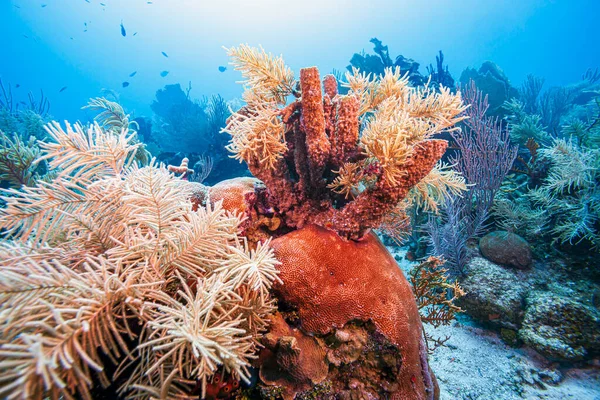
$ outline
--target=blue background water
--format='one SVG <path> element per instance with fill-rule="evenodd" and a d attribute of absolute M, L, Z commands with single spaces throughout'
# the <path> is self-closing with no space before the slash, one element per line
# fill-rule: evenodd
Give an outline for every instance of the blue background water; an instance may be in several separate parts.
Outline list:
<path fill-rule="evenodd" d="M 547 85 L 564 84 L 578 80 L 588 67 L 600 67 L 600 0 L 502 0 L 441 0 L 339 1 L 311 0 L 296 1 L 184 0 L 122 0 L 87 1 L 79 0 L 0 0 L 0 77 L 6 83 L 22 85 L 14 93 L 22 100 L 28 91 L 38 92 L 41 88 L 52 102 L 51 114 L 58 119 L 86 119 L 80 107 L 104 88 L 118 90 L 123 105 L 137 116 L 150 114 L 149 106 L 156 90 L 170 83 L 192 83 L 192 98 L 219 93 L 227 99 L 238 97 L 242 89 L 234 83 L 241 76 L 230 68 L 222 74 L 217 68 L 228 63 L 223 47 L 241 44 L 261 45 L 268 51 L 283 55 L 287 63 L 296 71 L 302 66 L 317 65 L 325 73 L 346 68 L 351 55 L 363 49 L 371 53 L 370 37 L 378 37 L 389 47 L 392 58 L 400 54 L 420 62 L 422 73 L 441 48 L 452 73 L 457 78 L 466 66 L 478 67 L 484 60 L 494 60 L 517 86 L 529 72 L 546 78 Z M 120 32 L 121 20 L 128 32 L 124 38 Z M 122 81 L 130 81 L 130 87 L 121 88 Z M 171 71 L 164 79 L 159 73 L 164 70 Z M 135 70 L 136 76 L 128 77 Z"/>

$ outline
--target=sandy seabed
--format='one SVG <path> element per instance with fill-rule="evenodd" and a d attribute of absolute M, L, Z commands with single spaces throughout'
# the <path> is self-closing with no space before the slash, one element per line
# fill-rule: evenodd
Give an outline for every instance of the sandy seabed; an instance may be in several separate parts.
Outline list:
<path fill-rule="evenodd" d="M 426 330 L 434 337 L 442 337 L 450 336 L 446 346 L 436 349 L 429 359 L 430 365 L 436 376 L 441 390 L 441 400 L 498 400 L 531 399 L 565 400 L 569 399 L 586 400 L 600 400 L 600 360 L 581 366 L 569 368 L 549 361 L 534 351 L 525 347 L 513 348 L 505 344 L 496 332 L 488 330 L 480 326 L 468 316 L 462 315 L 449 326 L 435 328 L 425 325 Z M 404 259 L 405 251 L 389 248 L 398 261 L 404 271 L 410 270 L 412 263 Z"/>

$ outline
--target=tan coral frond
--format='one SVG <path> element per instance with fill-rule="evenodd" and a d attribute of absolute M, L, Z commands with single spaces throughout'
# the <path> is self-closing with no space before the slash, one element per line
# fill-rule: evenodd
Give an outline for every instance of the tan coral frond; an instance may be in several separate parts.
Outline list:
<path fill-rule="evenodd" d="M 368 157 L 377 159 L 383 171 L 384 178 L 390 185 L 395 186 L 404 174 L 404 167 L 407 161 L 412 154 L 413 148 L 408 141 L 411 128 L 411 121 L 407 114 L 399 111 L 395 99 L 388 99 L 383 102 L 374 114 L 363 131 L 360 141 Z"/>
<path fill-rule="evenodd" d="M 34 162 L 39 156 L 40 150 L 36 142 L 36 138 L 32 136 L 26 141 L 22 140 L 16 133 L 11 137 L 0 130 L 0 181 L 7 181 L 11 187 L 19 188 L 23 185 L 28 186 L 33 186 L 39 177 L 36 173 L 36 166 Z"/>
<path fill-rule="evenodd" d="M 248 285 L 251 289 L 262 293 L 266 295 L 274 282 L 282 283 L 278 276 L 278 271 L 275 267 L 281 263 L 276 260 L 273 251 L 270 247 L 271 237 L 263 243 L 259 242 L 255 249 L 249 249 L 247 241 L 242 244 L 238 243 L 236 247 L 231 247 L 229 253 L 221 266 L 215 270 L 215 273 L 223 273 L 226 280 L 236 289 L 243 285 Z"/>
<path fill-rule="evenodd" d="M 222 280 L 222 276 L 215 275 L 197 282 L 197 287 L 193 291 L 184 279 L 180 278 L 181 288 L 176 295 L 180 300 L 161 292 L 156 295 L 152 302 L 146 304 L 147 312 L 154 313 L 148 323 L 150 331 L 147 339 L 138 349 L 150 348 L 154 354 L 154 361 L 143 374 L 149 376 L 159 373 L 162 366 L 172 366 L 177 372 L 178 379 L 193 379 L 202 382 L 204 396 L 207 379 L 214 374 L 219 366 L 223 365 L 241 379 L 248 380 L 248 359 L 253 357 L 251 351 L 253 344 L 251 336 L 238 326 L 242 323 L 241 317 L 231 318 L 234 309 L 227 306 L 233 298 L 239 298 L 230 285 Z M 159 392 L 164 392 L 166 388 L 157 388 Z"/>
<path fill-rule="evenodd" d="M 79 124 L 71 125 L 67 123 L 65 131 L 58 122 L 53 122 L 44 127 L 53 140 L 40 145 L 46 154 L 40 160 L 49 158 L 49 165 L 53 168 L 61 171 L 59 176 L 71 175 L 74 179 L 78 179 L 83 182 L 107 176 L 118 175 L 133 162 L 135 153 L 140 144 L 131 144 L 135 136 L 124 129 L 115 135 L 102 130 L 98 124 L 91 125 L 86 130 Z"/>
<path fill-rule="evenodd" d="M 469 106 L 463 104 L 460 92 L 452 93 L 450 88 L 440 85 L 438 92 L 427 86 L 414 89 L 409 93 L 407 104 L 404 109 L 411 117 L 427 121 L 430 126 L 429 130 L 425 132 L 423 138 L 426 138 L 449 128 L 466 118 L 462 112 Z"/>
<path fill-rule="evenodd" d="M 162 257 L 162 264 L 167 272 L 169 268 L 176 268 L 182 275 L 193 277 L 202 276 L 207 272 L 211 272 L 221 267 L 226 256 L 218 249 L 230 249 L 237 239 L 237 232 L 242 218 L 230 214 L 222 208 L 222 203 L 218 202 L 213 207 L 209 202 L 205 208 L 199 208 L 197 212 L 189 214 L 184 224 L 179 224 L 172 235 L 172 240 L 174 249 Z"/>
<path fill-rule="evenodd" d="M 403 200 L 396 205 L 392 210 L 385 215 L 378 229 L 393 240 L 399 246 L 403 244 L 406 239 L 410 234 L 411 230 L 410 218 L 407 214 L 407 210 L 410 204 L 407 200 Z"/>
<path fill-rule="evenodd" d="M 263 47 L 257 48 L 251 47 L 245 44 L 239 46 L 226 49 L 228 56 L 232 59 L 231 63 L 236 70 L 241 71 L 245 80 L 242 82 L 250 96 L 244 96 L 244 100 L 250 105 L 258 101 L 263 102 L 270 102 L 274 101 L 280 104 L 285 104 L 287 96 L 291 94 L 295 84 L 294 77 L 291 69 L 286 66 L 281 56 L 278 57 L 264 51 Z"/>
<path fill-rule="evenodd" d="M 110 130 L 119 133 L 125 130 L 126 132 L 130 126 L 129 114 L 126 114 L 122 106 L 116 102 L 113 102 L 103 97 L 96 98 L 90 99 L 87 105 L 82 108 L 85 109 L 89 109 L 98 112 L 94 119 L 103 129 Z"/>
<path fill-rule="evenodd" d="M 375 111 L 379 105 L 388 99 L 395 99 L 402 104 L 406 102 L 408 94 L 411 90 L 407 74 L 401 75 L 400 67 L 385 68 L 383 75 L 378 78 L 365 73 L 361 73 L 359 69 L 353 68 L 352 73 L 348 72 L 346 76 L 347 83 L 343 85 L 348 87 L 353 95 L 357 95 L 360 101 L 359 115 Z"/>
<path fill-rule="evenodd" d="M 278 110 L 270 107 L 262 107 L 249 112 L 241 113 L 235 113 L 231 116 L 227 125 L 222 131 L 232 135 L 231 142 L 226 148 L 234 154 L 233 158 L 246 161 L 248 164 L 257 163 L 263 164 L 268 168 L 273 169 L 277 161 L 282 158 L 284 154 L 287 150 L 287 146 L 284 140 L 284 125 L 278 116 Z"/>
<path fill-rule="evenodd" d="M 0 395 L 17 398 L 40 399 L 47 393 L 56 398 L 63 396 L 69 399 L 76 390 L 82 398 L 91 399 L 91 371 L 95 372 L 103 384 L 107 385 L 109 381 L 103 374 L 102 360 L 99 350 L 110 359 L 115 360 L 128 350 L 123 337 L 124 328 L 119 318 L 119 304 L 132 294 L 135 288 L 124 284 L 115 274 L 116 267 L 103 258 L 89 259 L 81 265 L 81 270 L 76 271 L 56 261 L 34 261 L 21 263 L 20 268 L 4 269 L 0 270 L 1 293 L 12 302 L 17 301 L 24 312 L 10 315 L 17 320 L 8 320 L 3 327 L 9 330 L 10 342 L 0 345 L 0 368 L 3 372 L 3 378 L 0 384 Z"/>
<path fill-rule="evenodd" d="M 429 174 L 422 179 L 417 185 L 413 187 L 409 193 L 408 200 L 416 206 L 426 211 L 438 212 L 438 206 L 448 199 L 454 196 L 459 196 L 467 189 L 464 177 L 457 172 L 453 170 L 451 165 L 448 165 L 440 161 L 432 170 Z"/>
<path fill-rule="evenodd" d="M 4 228 L 14 236 L 18 236 L 20 240 L 37 242 L 41 243 L 58 239 L 63 232 L 63 228 L 71 215 L 79 215 L 89 213 L 95 208 L 101 208 L 114 203 L 115 199 L 106 196 L 106 194 L 92 188 L 83 186 L 72 180 L 59 177 L 48 183 L 41 181 L 34 187 L 25 187 L 20 191 L 11 190 L 7 192 L 7 196 L 2 197 L 7 204 L 6 208 L 0 209 L 0 228 Z"/>
<path fill-rule="evenodd" d="M 348 198 L 359 189 L 360 183 L 364 176 L 361 165 L 354 163 L 344 163 L 338 171 L 332 171 L 339 175 L 327 187 L 339 194 L 343 194 L 347 200 Z"/>

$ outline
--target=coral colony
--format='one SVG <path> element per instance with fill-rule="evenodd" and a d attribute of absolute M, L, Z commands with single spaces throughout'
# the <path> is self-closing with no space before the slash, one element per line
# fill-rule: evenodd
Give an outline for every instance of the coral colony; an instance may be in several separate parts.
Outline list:
<path fill-rule="evenodd" d="M 438 389 L 427 361 L 427 350 L 414 293 L 392 258 L 372 232 L 404 201 L 426 201 L 428 186 L 442 188 L 439 193 L 464 190 L 464 183 L 439 172 L 436 165 L 448 143 L 430 137 L 459 123 L 464 109 L 459 93 L 410 88 L 398 69 L 387 69 L 380 79 L 355 71 L 348 75 L 350 94 L 338 95 L 336 79 L 329 74 L 321 81 L 317 67 L 301 69 L 299 87 L 282 59 L 245 45 L 227 50 L 245 79 L 244 106 L 230 117 L 224 130 L 232 136 L 229 148 L 262 182 L 250 177 L 226 181 L 212 187 L 177 178 L 193 174 L 188 158 L 169 170 L 151 160 L 139 167 L 135 160 L 144 150 L 135 139 L 135 127 L 118 104 L 98 98 L 88 106 L 100 112 L 92 126 L 50 124 L 45 128 L 52 140 L 42 144 L 42 158 L 53 173 L 47 180 L 5 194 L 0 224 L 13 238 L 3 243 L 2 296 L 3 341 L 0 366 L 11 381 L 0 388 L 3 395 L 13 398 L 92 397 L 97 389 L 117 381 L 120 395 L 150 397 L 212 396 L 232 386 L 218 382 L 251 381 L 251 367 L 258 368 L 261 390 L 276 389 L 285 398 L 314 389 L 398 398 L 435 398 Z M 363 374 L 382 374 L 382 378 L 366 381 L 360 391 L 351 385 Z M 369 352 L 390 353 L 389 365 L 371 362 Z M 286 98 L 293 94 L 297 99 L 286 105 Z"/>

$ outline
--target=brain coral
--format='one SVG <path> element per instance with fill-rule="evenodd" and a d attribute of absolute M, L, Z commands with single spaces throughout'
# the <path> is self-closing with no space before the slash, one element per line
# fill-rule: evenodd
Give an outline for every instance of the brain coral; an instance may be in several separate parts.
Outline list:
<path fill-rule="evenodd" d="M 374 234 L 367 234 L 363 240 L 356 242 L 342 239 L 334 232 L 314 225 L 310 225 L 273 240 L 272 245 L 278 260 L 282 262 L 279 275 L 284 283 L 276 287 L 277 296 L 285 303 L 297 309 L 303 331 L 314 334 L 325 334 L 354 320 L 371 321 L 380 333 L 399 348 L 402 358 L 402 365 L 398 379 L 399 388 L 392 398 L 405 399 L 423 399 L 433 396 L 434 385 L 424 353 L 420 319 L 411 288 L 393 258 Z"/>

